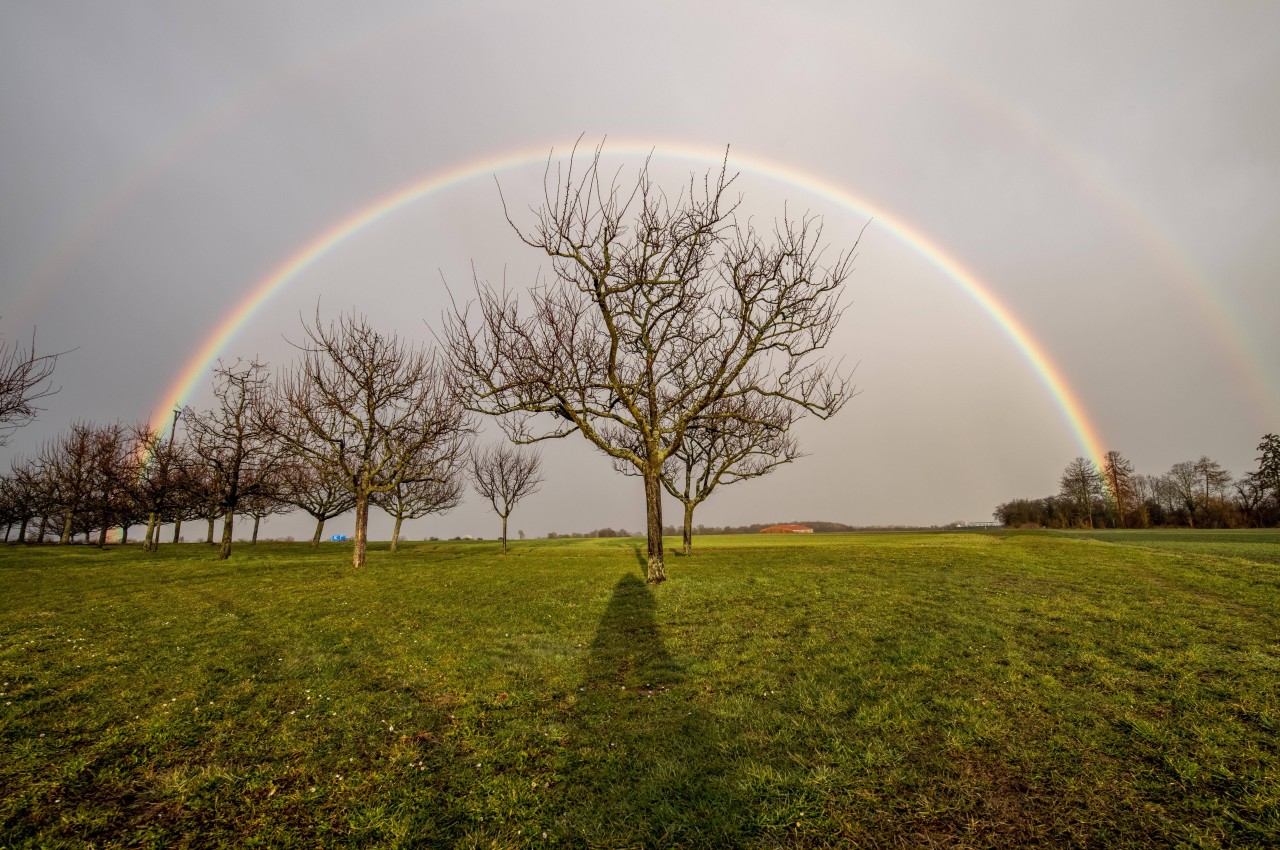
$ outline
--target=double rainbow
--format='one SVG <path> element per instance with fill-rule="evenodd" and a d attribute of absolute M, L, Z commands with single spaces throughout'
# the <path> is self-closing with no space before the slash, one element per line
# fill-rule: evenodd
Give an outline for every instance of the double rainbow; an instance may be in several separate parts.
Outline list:
<path fill-rule="evenodd" d="M 331 226 L 292 254 L 256 285 L 204 340 L 166 390 L 154 409 L 153 422 L 167 419 L 170 411 L 185 404 L 197 385 L 206 379 L 214 361 L 240 330 L 273 297 L 339 245 L 402 210 L 437 193 L 480 177 L 547 160 L 548 145 L 474 159 L 429 175 L 371 202 Z M 939 270 L 980 306 L 1016 347 L 1048 391 L 1084 455 L 1101 465 L 1103 444 L 1081 401 L 1050 356 L 994 292 L 946 251 L 910 225 L 863 198 L 791 166 L 733 151 L 730 158 L 731 168 L 768 178 L 874 219 L 878 228 L 886 231 Z M 664 145 L 654 158 L 690 161 L 703 166 L 721 163 L 724 151 L 685 145 Z M 608 154 L 648 155 L 652 149 L 634 144 L 609 142 Z"/>

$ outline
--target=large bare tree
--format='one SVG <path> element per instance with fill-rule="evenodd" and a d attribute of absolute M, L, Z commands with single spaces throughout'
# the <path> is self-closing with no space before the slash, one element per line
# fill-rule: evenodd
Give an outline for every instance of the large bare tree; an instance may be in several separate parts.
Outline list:
<path fill-rule="evenodd" d="M 507 529 L 509 516 L 519 501 L 537 491 L 543 480 L 541 476 L 541 459 L 539 455 L 523 451 L 509 443 L 488 446 L 473 453 L 470 464 L 470 477 L 477 492 L 489 501 L 493 509 L 502 519 L 502 550 L 505 555 L 508 549 L 508 538 Z"/>
<path fill-rule="evenodd" d="M 1134 468 L 1131 462 L 1122 456 L 1120 452 L 1112 450 L 1104 454 L 1102 474 L 1108 492 L 1116 507 L 1117 525 L 1123 528 L 1128 526 L 1128 514 L 1137 501 L 1134 480 Z"/>
<path fill-rule="evenodd" d="M 275 487 L 275 473 L 283 458 L 281 446 L 275 439 L 273 403 L 269 396 L 267 367 L 257 361 L 245 364 L 238 361 L 229 366 L 220 363 L 214 373 L 215 407 L 200 414 L 186 407 L 182 416 L 186 422 L 193 452 L 204 469 L 196 478 L 207 486 L 202 489 L 210 511 L 216 509 L 224 517 L 219 558 L 230 558 L 232 546 L 234 516 L 243 498 L 270 493 Z M 209 513 L 210 529 L 212 534 L 212 513 Z"/>
<path fill-rule="evenodd" d="M 303 324 L 305 339 L 297 345 L 302 357 L 279 380 L 278 393 L 284 414 L 276 431 L 281 440 L 316 469 L 338 472 L 355 501 L 356 518 L 353 566 L 362 567 L 366 561 L 368 513 L 371 496 L 395 490 L 403 481 L 439 478 L 465 454 L 474 430 L 472 419 L 446 380 L 445 367 L 435 353 L 374 329 L 363 315 L 343 314 L 337 321 L 323 324 L 317 311 L 314 325 Z"/>
<path fill-rule="evenodd" d="M 853 391 L 845 373 L 821 357 L 840 320 L 843 284 L 851 272 L 855 243 L 825 264 L 821 224 L 815 217 L 785 215 L 764 234 L 737 216 L 739 199 L 729 196 L 734 179 L 723 166 L 695 178 L 673 199 L 652 183 L 647 162 L 630 186 L 602 172 L 600 147 L 583 170 L 572 155 L 564 166 L 546 169 L 543 203 L 526 229 L 506 217 L 524 243 L 551 257 L 551 278 L 530 288 L 531 311 L 522 315 L 515 293 L 476 281 L 477 301 L 447 313 L 442 334 L 454 365 L 457 384 L 473 410 L 501 417 L 508 437 L 519 444 L 578 433 L 614 460 L 631 465 L 644 482 L 650 583 L 666 578 L 662 537 L 662 470 L 699 417 L 721 400 L 777 399 L 823 419 L 837 413 Z"/>
<path fill-rule="evenodd" d="M 41 410 L 35 403 L 59 391 L 51 385 L 51 378 L 58 359 L 64 352 L 53 354 L 37 354 L 34 333 L 29 346 L 12 345 L 0 339 L 0 446 L 5 445 L 13 431 L 34 419 Z"/>

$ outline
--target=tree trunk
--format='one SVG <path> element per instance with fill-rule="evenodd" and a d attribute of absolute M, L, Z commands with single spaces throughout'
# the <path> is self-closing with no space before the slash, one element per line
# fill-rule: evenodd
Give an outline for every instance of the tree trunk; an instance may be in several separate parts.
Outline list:
<path fill-rule="evenodd" d="M 507 541 L 507 533 L 508 517 L 505 515 L 502 516 L 502 550 L 503 554 L 506 554 L 508 550 Z"/>
<path fill-rule="evenodd" d="M 45 514 L 41 519 L 37 540 L 37 543 L 42 544 L 44 543 L 45 538 L 49 521 L 49 517 Z"/>
<path fill-rule="evenodd" d="M 122 524 L 121 529 L 121 539 L 120 541 L 121 545 L 127 545 L 128 540 L 128 536 L 129 524 Z"/>
<path fill-rule="evenodd" d="M 67 545 L 71 542 L 73 518 L 73 509 L 68 507 L 66 516 L 64 520 L 63 528 L 59 543 L 63 545 Z M 25 538 L 25 530 L 26 524 L 24 520 L 23 529 L 23 535 Z"/>
<path fill-rule="evenodd" d="M 13 523 L 11 521 L 6 523 L 4 539 L 4 543 L 7 544 L 9 541 L 10 534 L 12 530 Z"/>
<path fill-rule="evenodd" d="M 357 497 L 355 512 L 355 535 L 352 564 L 356 568 L 363 567 L 366 559 L 367 539 L 367 527 L 369 508 L 368 493 L 360 493 Z"/>
<path fill-rule="evenodd" d="M 251 545 L 256 545 L 258 537 L 259 527 L 261 518 L 255 515 L 253 529 L 251 537 Z"/>
<path fill-rule="evenodd" d="M 228 559 L 231 553 L 234 516 L 234 509 L 228 509 L 224 516 L 221 543 L 218 556 L 219 559 Z"/>
<path fill-rule="evenodd" d="M 159 528 L 156 522 L 157 516 L 156 512 L 154 511 L 148 513 L 147 526 L 143 543 L 143 551 L 151 552 L 158 541 L 158 536 Z"/>
<path fill-rule="evenodd" d="M 648 560 L 647 565 L 647 581 L 651 584 L 657 584 L 666 580 L 662 535 L 663 531 L 662 520 L 662 487 L 660 481 L 660 469 L 646 469 L 644 475 L 645 492 Z"/>
<path fill-rule="evenodd" d="M 403 517 L 396 515 L 393 530 L 390 543 L 390 552 L 396 552 L 398 548 L 398 540 Z"/>
<path fill-rule="evenodd" d="M 316 527 L 311 543 L 312 548 L 318 548 L 320 543 L 325 522 L 325 518 L 319 518 Z"/>
<path fill-rule="evenodd" d="M 28 517 L 24 517 L 21 522 L 18 540 L 19 543 L 26 543 L 26 538 L 27 530 L 30 518 Z"/>
<path fill-rule="evenodd" d="M 214 543 L 214 538 L 215 516 L 211 514 L 207 518 L 207 535 L 206 544 L 211 545 Z"/>
<path fill-rule="evenodd" d="M 99 548 L 104 548 L 106 544 L 108 517 L 104 514 L 101 518 L 97 544 Z"/>
<path fill-rule="evenodd" d="M 180 533 L 182 522 L 181 517 L 175 517 L 175 525 L 173 539 L 173 543 L 176 544 L 180 542 Z"/>
<path fill-rule="evenodd" d="M 684 507 L 683 540 L 683 554 L 687 556 L 692 554 L 692 526 L 694 510 L 694 506 L 692 502 L 685 502 Z"/>

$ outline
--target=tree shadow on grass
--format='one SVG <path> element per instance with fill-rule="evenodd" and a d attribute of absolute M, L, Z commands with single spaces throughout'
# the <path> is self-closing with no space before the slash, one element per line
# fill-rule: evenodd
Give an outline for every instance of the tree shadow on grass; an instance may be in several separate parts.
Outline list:
<path fill-rule="evenodd" d="M 642 576 L 647 576 L 647 553 L 645 547 L 638 544 L 633 544 L 632 549 Z"/>
<path fill-rule="evenodd" d="M 592 644 L 574 715 L 574 744 L 566 772 L 568 781 L 561 789 L 569 805 L 561 824 L 561 838 L 579 846 L 663 846 L 732 845 L 744 838 L 741 814 L 716 727 L 707 711 L 699 706 L 699 690 L 667 650 L 655 618 L 656 602 L 653 590 L 639 577 L 628 573 L 617 582 Z"/>

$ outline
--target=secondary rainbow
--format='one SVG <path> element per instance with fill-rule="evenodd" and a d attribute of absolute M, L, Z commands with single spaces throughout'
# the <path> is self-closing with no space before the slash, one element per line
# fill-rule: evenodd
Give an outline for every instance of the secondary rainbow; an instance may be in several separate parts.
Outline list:
<path fill-rule="evenodd" d="M 550 144 L 471 160 L 432 174 L 377 199 L 329 227 L 299 249 L 254 286 L 247 296 L 215 327 L 171 383 L 155 408 L 152 421 L 166 420 L 170 411 L 185 404 L 195 387 L 207 378 L 214 362 L 243 325 L 277 293 L 340 244 L 399 211 L 438 192 L 484 176 L 546 160 Z M 972 298 L 1016 346 L 1055 402 L 1084 455 L 1101 464 L 1103 452 L 1101 439 L 1079 398 L 1047 352 L 994 292 L 946 251 L 910 225 L 863 198 L 796 168 L 733 150 L 730 154 L 730 168 L 772 179 L 874 219 L 877 227 L 890 233 L 940 271 Z M 612 142 L 606 148 L 608 155 L 647 155 L 652 151 L 655 158 L 684 160 L 706 165 L 721 162 L 723 150 L 664 144 L 659 148 Z"/>

